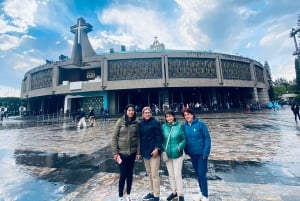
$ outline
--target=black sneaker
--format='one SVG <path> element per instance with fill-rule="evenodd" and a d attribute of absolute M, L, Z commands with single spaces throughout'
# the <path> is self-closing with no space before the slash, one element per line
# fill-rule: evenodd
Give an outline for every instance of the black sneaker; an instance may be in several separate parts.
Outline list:
<path fill-rule="evenodd" d="M 150 200 L 154 199 L 154 195 L 150 193 L 149 193 L 142 198 L 144 200 Z"/>
<path fill-rule="evenodd" d="M 183 196 L 179 196 L 179 197 L 178 201 L 184 201 L 184 197 Z"/>
<path fill-rule="evenodd" d="M 177 197 L 177 193 L 175 194 L 171 193 L 167 198 L 167 201 L 170 201 Z"/>
<path fill-rule="evenodd" d="M 159 201 L 160 200 L 159 197 L 155 197 L 154 196 L 153 201 Z"/>

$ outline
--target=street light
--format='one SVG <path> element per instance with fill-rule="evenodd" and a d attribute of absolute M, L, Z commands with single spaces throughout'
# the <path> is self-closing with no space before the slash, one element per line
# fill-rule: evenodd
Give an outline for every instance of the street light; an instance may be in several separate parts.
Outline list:
<path fill-rule="evenodd" d="M 297 29 L 294 28 L 293 27 L 290 33 L 290 37 L 292 37 L 298 33 L 296 32 L 299 32 L 300 31 L 300 27 L 296 28 Z"/>
<path fill-rule="evenodd" d="M 292 29 L 290 33 L 290 37 L 294 39 L 295 46 L 296 50 L 297 51 L 293 52 L 293 55 L 298 55 L 299 58 L 300 52 L 297 42 L 296 37 L 296 35 L 299 31 L 300 33 L 300 27 L 296 28 L 298 29 L 292 28 Z"/>
<path fill-rule="evenodd" d="M 292 29 L 289 36 L 294 39 L 295 47 L 296 50 L 292 53 L 293 55 L 297 57 L 298 63 L 298 67 L 300 70 L 300 52 L 298 44 L 296 38 L 297 33 L 300 33 L 300 16 L 299 14 L 298 27 L 299 28 L 292 28 Z M 297 79 L 297 73 L 296 76 L 297 81 L 298 79 L 299 81 L 299 78 Z M 300 84 L 298 83 L 297 83 L 298 85 Z M 297 68 L 297 66 L 295 67 Z M 297 71 L 297 69 L 295 70 Z"/>

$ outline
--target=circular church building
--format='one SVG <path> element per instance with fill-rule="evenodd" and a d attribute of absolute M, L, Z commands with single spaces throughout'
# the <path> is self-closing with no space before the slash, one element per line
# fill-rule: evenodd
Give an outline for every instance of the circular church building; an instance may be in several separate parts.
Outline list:
<path fill-rule="evenodd" d="M 29 70 L 24 76 L 22 83 L 21 98 L 27 100 L 27 109 L 34 112 L 53 113 L 61 111 L 70 112 L 83 108 L 87 111 L 90 106 L 99 114 L 107 107 L 112 114 L 122 112 L 126 104 L 131 103 L 140 108 L 146 106 L 158 106 L 161 110 L 170 107 L 175 110 L 179 110 L 184 106 L 194 107 L 199 110 L 213 110 L 246 107 L 246 104 L 253 104 L 258 102 L 262 104 L 269 102 L 267 72 L 263 65 L 255 60 L 239 56 L 200 51 L 166 50 L 163 45 L 155 39 L 149 50 L 141 51 L 126 51 L 123 45 L 119 53 L 111 49 L 109 53 L 101 54 L 96 54 L 89 41 L 87 34 L 92 30 L 92 26 L 85 22 L 84 18 L 79 18 L 76 24 L 69 29 L 75 35 L 71 58 L 60 55 L 59 61 L 47 63 Z"/>

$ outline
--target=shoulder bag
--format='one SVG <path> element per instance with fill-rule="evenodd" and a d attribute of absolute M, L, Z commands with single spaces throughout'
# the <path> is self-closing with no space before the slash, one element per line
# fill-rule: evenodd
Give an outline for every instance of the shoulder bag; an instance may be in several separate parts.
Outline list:
<path fill-rule="evenodd" d="M 162 153 L 161 156 L 161 158 L 163 162 L 167 162 L 168 160 L 168 156 L 166 152 L 168 147 L 169 139 L 170 141 L 170 136 L 172 132 L 173 128 L 173 126 L 172 126 L 170 131 L 168 137 L 165 149 Z"/>

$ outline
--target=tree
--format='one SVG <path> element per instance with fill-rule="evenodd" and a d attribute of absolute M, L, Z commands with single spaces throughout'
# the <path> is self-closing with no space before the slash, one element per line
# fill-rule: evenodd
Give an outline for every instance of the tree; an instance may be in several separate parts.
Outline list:
<path fill-rule="evenodd" d="M 300 95 L 299 95 L 295 97 L 294 102 L 298 103 L 299 105 L 300 103 Z"/>
<path fill-rule="evenodd" d="M 281 85 L 289 85 L 289 81 L 288 83 L 287 79 L 283 78 L 279 78 L 277 79 L 272 83 L 276 86 Z"/>
<path fill-rule="evenodd" d="M 278 86 L 274 86 L 274 100 L 278 100 L 279 98 L 280 97 L 284 94 L 286 94 L 286 87 L 283 85 L 276 85 Z"/>
<path fill-rule="evenodd" d="M 0 98 L 0 106 L 6 107 L 7 108 L 9 113 L 16 114 L 18 114 L 19 108 L 21 106 L 21 102 L 20 98 L 14 97 L 3 97 L 5 98 Z"/>
<path fill-rule="evenodd" d="M 270 67 L 267 61 L 265 61 L 264 66 L 264 67 L 266 70 L 267 76 L 269 87 L 268 92 L 270 100 L 274 100 L 275 97 L 273 85 L 271 74 Z"/>
<path fill-rule="evenodd" d="M 271 84 L 270 87 L 268 91 L 269 97 L 270 100 L 274 100 L 275 99 L 275 95 L 273 86 Z"/>

